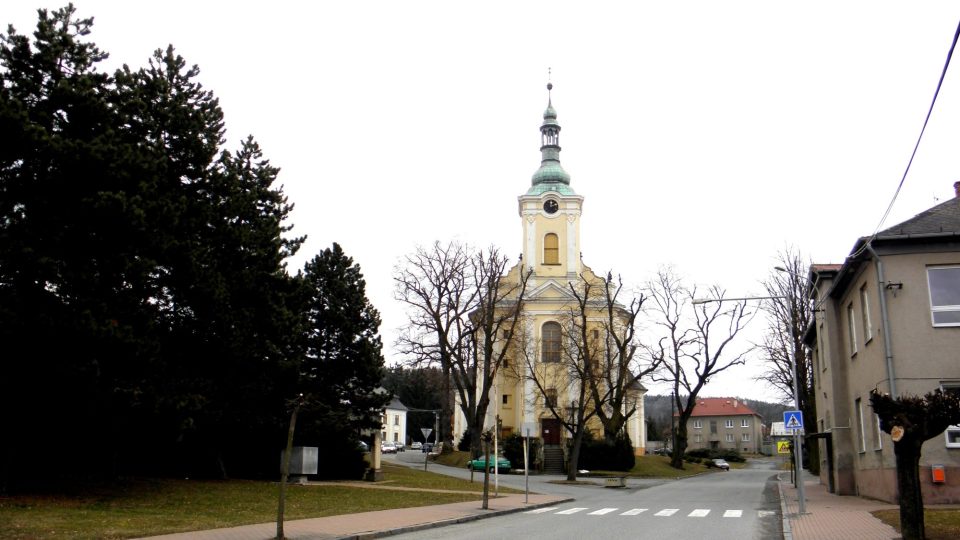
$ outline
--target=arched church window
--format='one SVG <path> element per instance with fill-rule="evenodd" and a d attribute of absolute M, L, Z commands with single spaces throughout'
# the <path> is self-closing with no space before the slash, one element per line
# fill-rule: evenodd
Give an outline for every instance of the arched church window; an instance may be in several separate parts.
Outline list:
<path fill-rule="evenodd" d="M 560 263 L 559 258 L 559 240 L 557 235 L 553 233 L 548 233 L 544 238 L 544 264 L 551 265 L 557 265 Z"/>
<path fill-rule="evenodd" d="M 542 328 L 542 362 L 560 362 L 561 330 L 560 324 L 555 322 L 546 322 Z"/>

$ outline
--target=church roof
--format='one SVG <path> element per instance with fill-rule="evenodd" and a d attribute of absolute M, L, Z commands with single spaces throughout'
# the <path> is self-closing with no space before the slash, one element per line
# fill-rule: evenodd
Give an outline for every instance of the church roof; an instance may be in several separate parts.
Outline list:
<path fill-rule="evenodd" d="M 577 194 L 569 187 L 570 181 L 570 176 L 563 168 L 559 159 L 560 148 L 559 143 L 559 133 L 561 128 L 556 119 L 557 116 L 549 93 L 552 89 L 552 83 L 548 83 L 548 105 L 543 116 L 543 122 L 540 128 L 542 144 L 541 149 L 541 165 L 532 177 L 532 185 L 526 195 L 538 195 L 550 191 L 556 192 L 562 195 L 573 195 Z"/>

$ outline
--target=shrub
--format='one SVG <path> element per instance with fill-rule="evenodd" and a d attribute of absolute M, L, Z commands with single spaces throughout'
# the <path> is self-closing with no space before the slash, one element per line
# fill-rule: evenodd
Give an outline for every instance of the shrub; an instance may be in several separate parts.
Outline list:
<path fill-rule="evenodd" d="M 510 460 L 512 467 L 516 469 L 521 469 L 524 465 L 524 439 L 519 433 L 514 433 L 502 441 L 504 457 Z M 531 438 L 529 452 L 530 468 L 534 470 L 536 463 L 536 458 L 539 454 L 540 439 L 535 438 Z"/>
<path fill-rule="evenodd" d="M 585 436 L 581 447 L 578 468 L 620 471 L 629 471 L 634 467 L 635 459 L 632 444 L 628 436 L 624 433 L 616 438 L 612 445 L 604 440 L 594 440 L 592 436 Z"/>
<path fill-rule="evenodd" d="M 717 458 L 724 459 L 729 462 L 743 463 L 747 460 L 735 449 L 719 449 L 717 450 L 705 448 L 698 448 L 690 450 L 685 453 L 685 458 L 692 457 L 709 460 Z"/>
<path fill-rule="evenodd" d="M 464 432 L 463 435 L 457 445 L 457 449 L 461 451 L 470 451 L 471 435 L 471 431 L 468 427 Z"/>

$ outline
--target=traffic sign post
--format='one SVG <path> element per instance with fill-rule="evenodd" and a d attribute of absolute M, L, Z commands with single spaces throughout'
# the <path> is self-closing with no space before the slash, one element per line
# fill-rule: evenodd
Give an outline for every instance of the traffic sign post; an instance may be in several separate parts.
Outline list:
<path fill-rule="evenodd" d="M 803 430 L 804 427 L 803 422 L 803 417 L 801 411 L 784 411 L 783 416 L 785 429 L 792 430 Z"/>
<path fill-rule="evenodd" d="M 794 438 L 793 446 L 795 466 L 794 465 L 796 486 L 798 491 L 799 513 L 801 514 L 805 513 L 805 504 L 804 489 L 802 473 L 802 448 L 801 433 L 804 429 L 802 412 L 798 410 L 784 411 L 783 415 L 785 429 L 792 430 Z"/>

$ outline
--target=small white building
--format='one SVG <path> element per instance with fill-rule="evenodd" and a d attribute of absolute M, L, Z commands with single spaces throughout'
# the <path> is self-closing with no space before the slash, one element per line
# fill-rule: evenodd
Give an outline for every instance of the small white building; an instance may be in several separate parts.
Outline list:
<path fill-rule="evenodd" d="M 407 414 L 408 408 L 402 404 L 396 396 L 393 396 L 389 404 L 385 407 L 382 419 L 381 442 L 398 442 L 406 445 L 407 421 Z"/>

